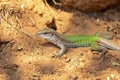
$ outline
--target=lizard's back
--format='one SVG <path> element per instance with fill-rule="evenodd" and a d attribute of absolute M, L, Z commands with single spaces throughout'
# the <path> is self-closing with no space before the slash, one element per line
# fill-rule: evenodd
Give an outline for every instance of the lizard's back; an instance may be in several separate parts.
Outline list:
<path fill-rule="evenodd" d="M 71 42 L 72 43 L 74 44 L 72 44 L 66 43 L 65 45 L 69 47 L 73 47 L 71 46 L 76 47 L 86 47 L 91 46 L 91 44 L 97 41 L 99 37 L 94 35 L 93 36 L 89 35 L 64 35 L 65 39 Z M 77 46 L 72 46 L 75 45 Z"/>

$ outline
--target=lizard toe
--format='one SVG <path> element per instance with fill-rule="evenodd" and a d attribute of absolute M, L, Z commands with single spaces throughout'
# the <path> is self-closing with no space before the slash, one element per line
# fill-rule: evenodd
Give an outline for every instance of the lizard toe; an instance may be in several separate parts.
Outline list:
<path fill-rule="evenodd" d="M 59 58 L 63 55 L 59 54 L 53 54 L 52 57 L 55 58 Z"/>

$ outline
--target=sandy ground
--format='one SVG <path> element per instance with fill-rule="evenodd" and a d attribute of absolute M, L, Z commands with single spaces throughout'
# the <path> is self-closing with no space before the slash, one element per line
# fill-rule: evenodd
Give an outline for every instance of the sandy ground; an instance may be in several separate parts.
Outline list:
<path fill-rule="evenodd" d="M 30 0 L 12 1 L 14 0 L 4 2 L 4 0 L 0 2 L 1 8 L 1 13 L 0 18 L 1 16 L 0 35 L 0 80 L 120 80 L 120 52 L 109 50 L 108 52 L 103 58 L 99 59 L 100 54 L 99 56 L 98 52 L 92 52 L 90 48 L 89 47 L 75 48 L 69 48 L 67 52 L 60 58 L 54 58 L 53 59 L 52 54 L 56 52 L 59 52 L 60 49 L 52 44 L 43 39 L 39 38 L 35 36 L 35 32 L 39 31 L 41 29 L 46 26 L 54 28 L 58 32 L 62 34 L 85 34 L 92 35 L 96 33 L 97 32 L 104 32 L 109 31 L 114 37 L 112 41 L 120 45 L 120 9 L 118 8 L 113 8 L 97 13 L 86 13 L 82 12 L 72 9 L 63 9 L 59 7 L 57 8 L 51 7 L 47 4 L 46 4 L 41 0 L 35 2 L 35 1 Z"/>

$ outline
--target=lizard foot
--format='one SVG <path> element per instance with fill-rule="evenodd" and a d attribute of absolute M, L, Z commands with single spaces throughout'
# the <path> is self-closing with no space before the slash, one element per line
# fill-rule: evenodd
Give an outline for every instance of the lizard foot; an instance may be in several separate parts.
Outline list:
<path fill-rule="evenodd" d="M 59 58 L 63 55 L 55 52 L 57 51 L 55 51 L 52 56 L 54 58 Z"/>
<path fill-rule="evenodd" d="M 98 54 L 100 54 L 100 58 L 104 57 L 105 55 L 108 51 L 107 50 L 103 50 L 103 51 Z"/>
<path fill-rule="evenodd" d="M 60 58 L 62 56 L 58 54 L 54 54 L 53 53 L 52 58 Z"/>

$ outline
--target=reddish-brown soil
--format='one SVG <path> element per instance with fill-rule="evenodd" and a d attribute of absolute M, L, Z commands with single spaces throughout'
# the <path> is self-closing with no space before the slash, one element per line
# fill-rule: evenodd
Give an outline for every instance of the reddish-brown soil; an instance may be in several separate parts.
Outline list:
<path fill-rule="evenodd" d="M 103 9 L 107 8 L 111 6 L 114 6 L 115 5 L 116 7 L 117 3 L 119 7 L 119 3 L 120 1 L 118 0 L 108 0 L 110 1 L 106 0 L 86 0 L 88 1 L 84 0 L 60 0 L 62 4 L 60 5 L 63 5 L 65 7 L 73 7 L 73 8 L 81 10 L 86 12 L 95 11 L 99 11 Z"/>
<path fill-rule="evenodd" d="M 96 33 L 97 32 L 104 32 L 109 31 L 114 37 L 112 41 L 120 45 L 120 12 L 119 8 L 113 8 L 97 13 L 86 13 L 74 10 L 75 9 L 66 9 L 64 10 L 59 7 L 57 8 L 51 7 L 47 4 L 44 3 L 43 0 L 38 0 L 34 1 L 30 0 L 15 0 L 17 1 L 12 0 L 6 1 L 4 0 L 0 2 L 0 9 L 2 10 L 0 13 L 0 17 L 2 16 L 1 20 L 0 31 L 0 80 L 120 80 L 120 52 L 109 50 L 107 54 L 103 57 L 99 59 L 100 55 L 96 52 L 92 52 L 90 48 L 89 47 L 73 48 L 69 48 L 67 52 L 60 58 L 54 58 L 53 59 L 52 54 L 56 52 L 59 52 L 60 49 L 52 44 L 43 39 L 39 38 L 35 35 L 36 32 L 43 28 L 47 26 L 54 28 L 58 32 L 62 34 L 85 34 L 92 35 Z"/>

